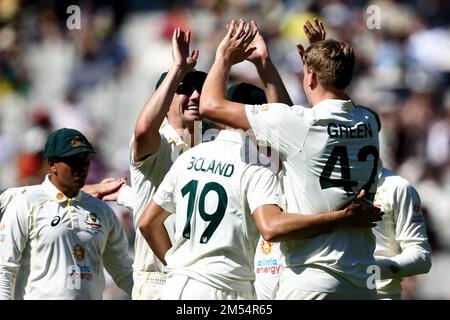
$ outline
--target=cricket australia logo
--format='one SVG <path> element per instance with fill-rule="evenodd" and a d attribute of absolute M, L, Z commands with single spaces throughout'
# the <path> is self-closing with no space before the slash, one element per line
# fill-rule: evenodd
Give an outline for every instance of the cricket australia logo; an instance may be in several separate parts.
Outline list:
<path fill-rule="evenodd" d="M 85 220 L 84 221 L 86 225 L 86 229 L 95 233 L 99 233 L 99 232 L 103 233 L 101 221 L 101 219 L 99 219 L 95 213 L 88 213 L 88 214 Z"/>
<path fill-rule="evenodd" d="M 76 245 L 72 247 L 72 253 L 73 255 L 77 261 L 81 261 L 85 259 L 86 251 L 85 247 L 82 245 Z"/>
<path fill-rule="evenodd" d="M 266 255 L 270 254 L 272 251 L 272 243 L 270 242 L 264 241 L 266 240 L 261 240 L 260 244 L 260 248 L 263 254 Z"/>

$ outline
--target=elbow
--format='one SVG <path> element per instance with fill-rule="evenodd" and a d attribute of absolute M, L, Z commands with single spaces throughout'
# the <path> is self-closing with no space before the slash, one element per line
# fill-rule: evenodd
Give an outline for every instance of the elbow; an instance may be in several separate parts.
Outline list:
<path fill-rule="evenodd" d="M 140 232 L 144 235 L 146 234 L 151 227 L 152 221 L 146 214 L 145 216 L 145 211 L 144 213 L 141 217 L 138 222 L 138 228 Z"/>
<path fill-rule="evenodd" d="M 260 230 L 260 232 L 262 237 L 265 241 L 272 242 L 276 242 L 281 241 L 280 237 L 280 233 L 273 227 L 267 226 Z"/>
<path fill-rule="evenodd" d="M 138 121 L 135 126 L 134 131 L 134 138 L 138 140 L 145 136 L 151 129 L 149 126 L 139 121 Z"/>
<path fill-rule="evenodd" d="M 209 118 L 214 116 L 214 112 L 218 110 L 220 104 L 216 102 L 208 97 L 206 97 L 206 98 L 202 96 L 201 101 L 200 99 L 199 112 L 201 117 Z"/>

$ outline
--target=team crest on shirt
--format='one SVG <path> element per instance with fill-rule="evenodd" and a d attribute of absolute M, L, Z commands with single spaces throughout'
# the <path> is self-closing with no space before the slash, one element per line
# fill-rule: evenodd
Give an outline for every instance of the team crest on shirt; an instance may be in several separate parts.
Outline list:
<path fill-rule="evenodd" d="M 77 261 L 81 261 L 85 259 L 86 254 L 86 250 L 84 246 L 82 245 L 76 245 L 72 247 L 72 253 L 74 257 Z"/>
<path fill-rule="evenodd" d="M 95 233 L 103 232 L 102 228 L 101 219 L 97 217 L 98 216 L 94 213 L 88 213 L 86 219 L 85 218 L 86 229 Z"/>
<path fill-rule="evenodd" d="M 264 241 L 266 240 L 261 240 L 260 245 L 261 252 L 265 255 L 267 255 L 271 253 L 272 251 L 272 243 L 270 242 Z"/>
<path fill-rule="evenodd" d="M 265 104 L 263 105 L 252 105 L 251 108 L 251 113 L 254 115 L 258 114 L 261 110 L 261 112 L 265 112 L 269 110 L 269 105 Z"/>
<path fill-rule="evenodd" d="M 270 105 L 265 104 L 261 106 L 260 109 L 263 113 L 264 112 L 268 111 L 270 107 L 268 106 Z"/>

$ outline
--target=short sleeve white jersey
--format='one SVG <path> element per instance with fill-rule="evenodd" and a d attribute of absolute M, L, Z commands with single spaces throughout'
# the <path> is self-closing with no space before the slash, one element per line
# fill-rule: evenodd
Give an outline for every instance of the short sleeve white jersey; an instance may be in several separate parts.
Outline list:
<path fill-rule="evenodd" d="M 414 187 L 405 179 L 397 175 L 393 172 L 387 169 L 383 169 L 376 195 L 374 205 L 381 208 L 384 213 L 383 220 L 377 223 L 377 226 L 373 230 L 376 237 L 376 248 L 374 253 L 376 257 L 393 258 L 397 266 L 393 271 L 393 278 L 377 281 L 377 290 L 380 295 L 401 295 L 401 283 L 403 276 L 395 275 L 397 273 L 411 275 L 422 273 L 423 265 L 430 263 L 431 251 L 426 230 L 424 215 L 422 211 L 420 198 Z"/>
<path fill-rule="evenodd" d="M 137 226 L 140 217 L 175 160 L 183 151 L 188 149 L 188 145 L 181 138 L 176 131 L 170 124 L 165 123 L 161 126 L 160 133 L 161 137 L 159 150 L 142 161 L 135 162 L 133 159 L 133 139 L 131 140 L 130 153 L 130 166 L 131 194 L 134 198 L 132 202 L 134 215 L 134 225 L 136 232 L 134 247 L 135 257 L 133 268 L 135 272 L 139 271 L 154 272 L 162 272 L 164 268 L 163 264 L 159 260 L 151 250 L 142 234 Z"/>
<path fill-rule="evenodd" d="M 355 105 L 349 100 L 328 99 L 317 104 L 312 108 L 297 106 L 290 107 L 283 104 L 268 104 L 257 106 L 245 105 L 246 115 L 259 143 L 267 144 L 278 151 L 283 165 L 283 175 L 282 182 L 287 204 L 287 212 L 300 212 L 304 214 L 316 214 L 338 209 L 353 199 L 362 187 L 368 191 L 369 198 L 373 199 L 381 166 L 379 161 L 378 118 L 369 109 Z M 283 242 L 281 247 L 288 266 L 316 265 L 348 280 L 357 287 L 366 287 L 367 274 L 364 266 L 373 264 L 373 253 L 375 242 L 371 230 L 339 230 L 303 240 Z M 334 291 L 326 285 L 317 288 L 306 285 L 303 290 Z"/>
<path fill-rule="evenodd" d="M 214 141 L 201 144 L 181 155 L 174 164 L 152 199 L 167 211 L 176 214 L 176 229 L 174 246 L 166 253 L 167 270 L 172 273 L 183 274 L 221 290 L 245 291 L 249 290 L 249 282 L 254 280 L 253 263 L 256 245 L 259 235 L 252 213 L 257 207 L 268 204 L 279 205 L 279 187 L 276 172 L 263 166 L 247 163 L 245 160 L 247 151 L 256 152 L 256 145 L 246 143 L 245 135 L 235 131 L 222 130 Z"/>

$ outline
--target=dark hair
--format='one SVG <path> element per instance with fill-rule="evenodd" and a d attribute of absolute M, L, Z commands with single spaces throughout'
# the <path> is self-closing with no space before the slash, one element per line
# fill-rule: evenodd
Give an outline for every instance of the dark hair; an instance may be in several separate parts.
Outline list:
<path fill-rule="evenodd" d="M 267 103 L 267 99 L 263 90 L 256 86 L 251 84 L 245 83 L 241 83 L 236 85 L 231 86 L 227 91 L 227 98 L 231 101 L 240 103 L 257 105 L 258 104 L 263 104 Z"/>

